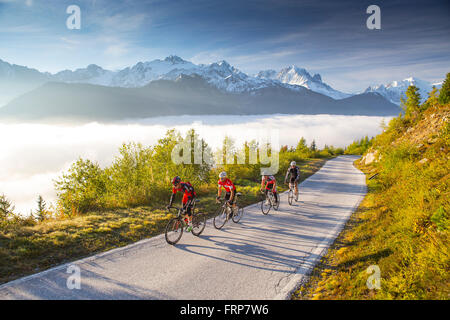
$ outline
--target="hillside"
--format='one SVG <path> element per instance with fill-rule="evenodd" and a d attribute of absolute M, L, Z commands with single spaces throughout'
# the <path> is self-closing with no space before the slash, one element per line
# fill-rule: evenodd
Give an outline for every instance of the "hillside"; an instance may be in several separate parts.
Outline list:
<path fill-rule="evenodd" d="M 275 86 L 257 89 L 250 92 L 234 93 L 218 89 L 199 76 L 180 75 L 175 81 L 167 80 L 156 80 L 141 88 L 132 88 L 110 87 L 86 84 L 47 83 L 41 87 L 19 97 L 0 109 L 0 118 L 13 118 L 31 120 L 53 118 L 75 119 L 103 121 L 176 115 L 217 115 L 221 114 L 238 115 L 273 114 L 277 113 L 288 114 L 324 114 L 389 116 L 398 114 L 400 110 L 397 106 L 389 102 L 379 95 L 374 93 L 367 93 L 340 100 L 335 100 L 329 97 L 302 87 L 293 90 L 280 86 Z"/>
<path fill-rule="evenodd" d="M 449 153 L 450 141 L 450 107 L 447 82 L 446 92 L 441 92 L 439 99 L 432 97 L 419 106 L 412 106 L 408 116 L 400 116 L 392 120 L 382 133 L 373 139 L 372 146 L 355 165 L 367 174 L 368 194 L 341 234 L 313 273 L 308 283 L 304 283 L 294 295 L 295 299 L 449 299 L 450 287 L 448 270 L 450 270 L 449 230 L 450 224 L 450 157 Z M 368 289 L 367 281 L 376 269 L 368 270 L 369 266 L 379 267 L 380 280 L 378 289 Z M 370 282 L 373 286 L 378 283 Z"/>

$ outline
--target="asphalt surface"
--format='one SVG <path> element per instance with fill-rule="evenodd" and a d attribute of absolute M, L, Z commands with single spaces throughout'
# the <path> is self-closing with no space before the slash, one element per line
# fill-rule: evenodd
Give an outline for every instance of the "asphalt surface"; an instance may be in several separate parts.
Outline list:
<path fill-rule="evenodd" d="M 342 156 L 328 161 L 318 172 L 300 184 L 299 201 L 290 206 L 287 201 L 287 193 L 281 194 L 281 204 L 278 211 L 271 210 L 268 215 L 261 214 L 260 203 L 245 207 L 243 219 L 237 224 L 229 221 L 222 230 L 215 230 L 210 219 L 201 237 L 197 237 L 185 232 L 177 245 L 173 246 L 167 244 L 163 235 L 141 241 L 125 247 L 116 249 L 7 283 L 0 287 L 0 299 L 195 299 L 288 299 L 291 293 L 305 277 L 337 236 L 366 193 L 365 176 L 351 164 L 357 157 Z M 74 281 L 73 264 L 80 269 L 80 282 Z M 78 282 L 81 289 L 75 288 Z"/>

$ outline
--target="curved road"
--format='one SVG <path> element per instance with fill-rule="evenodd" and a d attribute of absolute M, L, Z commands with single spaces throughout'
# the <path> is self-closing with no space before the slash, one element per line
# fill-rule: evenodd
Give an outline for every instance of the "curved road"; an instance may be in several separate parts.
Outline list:
<path fill-rule="evenodd" d="M 266 216 L 262 215 L 259 203 L 245 208 L 244 216 L 239 224 L 229 221 L 222 230 L 216 230 L 209 221 L 204 232 L 199 238 L 185 232 L 177 246 L 171 246 L 166 243 L 163 235 L 141 241 L 125 247 L 116 249 L 4 284 L 0 288 L 0 299 L 284 299 L 288 299 L 303 277 L 307 274 L 337 236 L 347 220 L 366 193 L 365 176 L 351 164 L 357 157 L 342 156 L 328 161 L 319 171 L 301 184 L 299 200 L 294 206 L 288 206 L 286 193 L 282 194 L 279 211 L 272 211 Z M 68 269 L 72 265 L 78 266 L 80 271 L 80 289 L 68 289 Z"/>

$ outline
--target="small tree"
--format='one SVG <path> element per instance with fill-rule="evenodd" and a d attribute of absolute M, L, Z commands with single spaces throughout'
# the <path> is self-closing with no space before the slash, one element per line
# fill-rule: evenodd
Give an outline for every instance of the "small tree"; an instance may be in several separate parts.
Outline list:
<path fill-rule="evenodd" d="M 450 102 L 450 73 L 447 73 L 446 78 L 443 83 L 442 87 L 441 87 L 438 100 L 440 104 L 446 104 Z"/>
<path fill-rule="evenodd" d="M 304 137 L 301 137 L 301 138 L 298 143 L 296 148 L 296 152 L 299 156 L 308 157 L 309 153 L 309 150 L 306 141 Z"/>
<path fill-rule="evenodd" d="M 438 97 L 438 90 L 434 85 L 431 92 L 429 92 L 429 96 L 425 103 L 422 104 L 421 111 L 428 109 L 428 108 L 436 105 L 439 104 Z"/>
<path fill-rule="evenodd" d="M 401 105 L 405 113 L 405 118 L 415 118 L 418 114 L 420 111 L 420 102 L 421 98 L 419 93 L 419 89 L 416 86 L 413 85 L 409 86 L 405 93 L 406 97 L 407 98 L 401 97 Z"/>
<path fill-rule="evenodd" d="M 314 139 L 311 144 L 310 149 L 311 151 L 315 152 L 317 149 L 316 144 Z"/>
<path fill-rule="evenodd" d="M 54 181 L 56 192 L 57 190 L 58 202 L 67 216 L 71 216 L 78 213 L 84 213 L 92 209 L 100 208 L 103 200 L 104 195 L 106 192 L 107 182 L 105 174 L 98 164 L 89 160 L 84 160 L 80 158 L 72 164 L 67 173 L 63 173 L 61 177 Z"/>
<path fill-rule="evenodd" d="M 15 208 L 12 204 L 6 197 L 3 193 L 1 196 L 0 194 L 0 221 L 5 220 L 10 216 L 14 214 L 13 212 L 15 209 Z"/>
<path fill-rule="evenodd" d="M 47 205 L 42 196 L 40 195 L 39 194 L 37 201 L 38 208 L 35 213 L 35 217 L 36 217 L 38 221 L 44 221 L 47 216 Z"/>

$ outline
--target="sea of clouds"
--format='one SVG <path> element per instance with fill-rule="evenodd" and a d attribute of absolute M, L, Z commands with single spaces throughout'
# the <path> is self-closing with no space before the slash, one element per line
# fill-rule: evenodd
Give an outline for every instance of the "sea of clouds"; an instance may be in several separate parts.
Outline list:
<path fill-rule="evenodd" d="M 36 208 L 37 195 L 42 195 L 47 202 L 54 202 L 56 197 L 52 182 L 79 157 L 95 160 L 102 166 L 108 166 L 118 154 L 118 149 L 124 142 L 139 142 L 145 145 L 155 144 L 170 129 L 175 128 L 183 134 L 192 128 L 214 149 L 220 147 L 225 136 L 232 137 L 238 145 L 253 139 L 259 140 L 272 137 L 279 139 L 279 145 L 295 146 L 300 138 L 304 137 L 309 145 L 314 138 L 318 147 L 322 147 L 326 144 L 338 147 L 344 147 L 353 141 L 367 135 L 374 136 L 381 132 L 380 124 L 383 120 L 387 123 L 390 117 L 318 115 L 270 115 L 266 116 L 184 116 L 155 118 L 106 124 L 98 123 L 76 124 L 0 123 L 0 133 L 2 150 L 0 154 L 0 194 L 5 194 L 16 205 L 16 212 L 26 215 Z"/>

